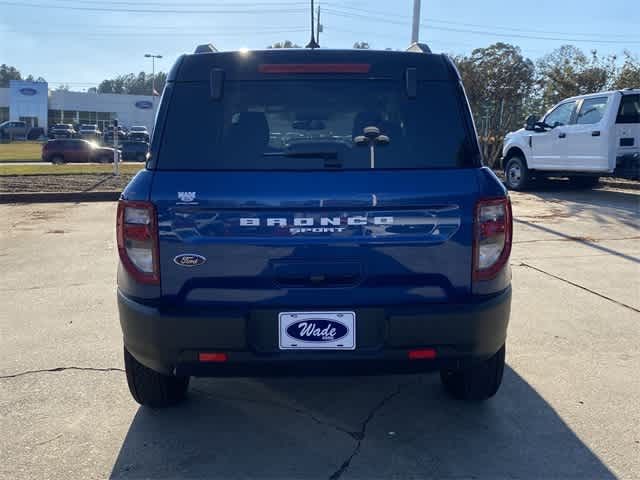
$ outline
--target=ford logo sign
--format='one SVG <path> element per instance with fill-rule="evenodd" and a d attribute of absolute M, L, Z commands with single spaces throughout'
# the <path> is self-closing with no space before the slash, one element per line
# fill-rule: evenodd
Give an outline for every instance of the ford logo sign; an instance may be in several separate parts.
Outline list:
<path fill-rule="evenodd" d="M 348 329 L 346 325 L 335 320 L 314 318 L 312 319 L 305 319 L 297 321 L 288 326 L 286 330 L 287 335 L 295 339 L 308 342 L 329 342 L 337 340 L 344 337 L 348 334 Z"/>
<path fill-rule="evenodd" d="M 22 88 L 19 90 L 22 95 L 29 96 L 33 96 L 37 94 L 37 90 L 33 88 Z"/>
<path fill-rule="evenodd" d="M 173 260 L 177 265 L 185 267 L 193 267 L 202 265 L 206 262 L 206 258 L 200 255 L 194 254 L 183 254 L 176 256 Z"/>
<path fill-rule="evenodd" d="M 152 102 L 144 100 L 143 101 L 139 101 L 135 103 L 135 106 L 140 109 L 151 109 L 153 105 Z"/>

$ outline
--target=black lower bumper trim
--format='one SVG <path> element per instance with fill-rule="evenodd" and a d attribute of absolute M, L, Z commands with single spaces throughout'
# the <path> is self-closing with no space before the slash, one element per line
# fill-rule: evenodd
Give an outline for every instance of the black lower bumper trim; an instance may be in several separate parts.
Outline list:
<path fill-rule="evenodd" d="M 277 309 L 260 310 L 237 316 L 212 312 L 184 315 L 169 313 L 135 302 L 118 292 L 118 303 L 125 346 L 138 361 L 150 368 L 166 374 L 205 376 L 236 376 L 340 374 L 344 372 L 368 374 L 425 371 L 443 368 L 462 368 L 465 364 L 489 357 L 499 350 L 505 342 L 510 310 L 511 289 L 479 302 L 459 304 L 419 305 L 382 308 L 351 308 L 357 314 L 356 351 L 279 351 L 278 346 Z M 427 347 L 436 349 L 437 358 L 429 360 L 408 360 L 408 350 Z M 224 352 L 229 357 L 225 363 L 198 363 L 198 352 Z"/>

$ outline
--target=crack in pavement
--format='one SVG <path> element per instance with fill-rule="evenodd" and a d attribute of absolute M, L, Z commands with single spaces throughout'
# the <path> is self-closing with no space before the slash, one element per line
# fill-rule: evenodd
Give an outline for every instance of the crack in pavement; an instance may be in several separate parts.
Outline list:
<path fill-rule="evenodd" d="M 640 236 L 635 236 L 615 238 L 592 238 L 581 236 L 568 236 L 565 238 L 537 239 L 516 241 L 514 241 L 513 244 L 535 243 L 548 242 L 572 242 L 587 243 L 594 243 L 610 241 L 619 241 L 640 239 Z"/>
<path fill-rule="evenodd" d="M 54 373 L 71 370 L 82 371 L 107 372 L 124 372 L 124 369 L 112 367 L 101 368 L 95 367 L 85 367 L 69 366 L 67 367 L 57 367 L 48 369 L 44 369 L 30 370 L 21 372 L 14 374 L 4 375 L 0 376 L 0 379 L 10 379 L 32 374 L 43 373 Z"/>
<path fill-rule="evenodd" d="M 614 299 L 598 292 L 554 274 L 524 262 L 515 265 L 524 267 L 529 268 L 566 283 L 600 297 L 614 303 L 618 305 L 629 309 L 636 312 L 640 313 L 640 309 L 634 307 Z"/>
<path fill-rule="evenodd" d="M 267 405 L 296 413 L 309 418 L 318 424 L 332 428 L 351 437 L 355 440 L 357 440 L 357 432 L 353 432 L 337 425 L 323 420 L 305 409 L 277 402 L 266 400 L 259 400 L 242 397 L 238 397 L 212 394 L 201 389 L 192 387 L 190 390 L 207 396 L 208 398 L 221 399 L 232 401 L 240 401 L 248 403 Z"/>
<path fill-rule="evenodd" d="M 357 443 L 351 453 L 342 464 L 329 478 L 329 480 L 338 480 L 349 467 L 352 460 L 360 451 L 362 443 L 365 439 L 367 427 L 370 422 L 378 412 L 394 398 L 401 393 L 401 391 L 415 382 L 411 382 L 398 385 L 394 391 L 387 395 L 373 407 L 363 422 L 359 431 L 354 433 L 353 438 L 357 440 Z"/>

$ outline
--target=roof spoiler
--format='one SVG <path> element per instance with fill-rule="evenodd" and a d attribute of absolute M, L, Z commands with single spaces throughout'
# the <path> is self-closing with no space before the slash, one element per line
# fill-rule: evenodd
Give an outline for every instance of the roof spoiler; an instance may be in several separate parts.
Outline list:
<path fill-rule="evenodd" d="M 428 53 L 432 53 L 431 49 L 429 48 L 427 44 L 424 43 L 414 42 L 406 49 L 407 52 Z"/>
<path fill-rule="evenodd" d="M 210 43 L 208 44 L 202 44 L 197 46 L 194 52 L 195 54 L 206 53 L 214 53 L 219 51 Z"/>

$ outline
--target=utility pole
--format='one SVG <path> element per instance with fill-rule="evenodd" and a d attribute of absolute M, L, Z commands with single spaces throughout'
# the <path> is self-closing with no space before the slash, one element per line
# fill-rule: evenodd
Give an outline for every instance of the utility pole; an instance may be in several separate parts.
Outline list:
<path fill-rule="evenodd" d="M 156 92 L 155 85 L 155 59 L 159 59 L 163 58 L 162 55 L 146 54 L 143 57 L 152 59 L 152 108 L 154 119 L 155 119 L 156 108 L 155 101 Z M 151 133 L 153 133 L 153 129 L 155 125 L 152 125 L 151 129 Z"/>
<path fill-rule="evenodd" d="M 317 15 L 316 36 L 316 40 L 319 46 L 320 40 L 320 34 L 323 30 L 323 26 L 320 22 L 320 5 L 318 5 L 317 10 Z"/>
<path fill-rule="evenodd" d="M 413 17 L 411 39 L 411 43 L 418 43 L 419 41 L 420 14 L 421 4 L 421 0 L 414 0 L 413 9 Z"/>

